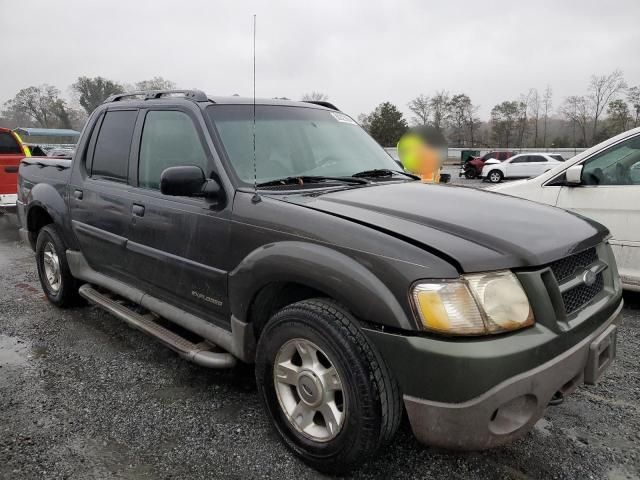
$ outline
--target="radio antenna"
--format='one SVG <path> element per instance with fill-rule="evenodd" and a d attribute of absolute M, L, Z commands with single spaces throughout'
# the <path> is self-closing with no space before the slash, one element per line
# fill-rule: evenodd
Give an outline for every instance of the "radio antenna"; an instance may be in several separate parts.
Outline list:
<path fill-rule="evenodd" d="M 254 194 L 252 198 L 252 203 L 257 203 L 261 201 L 261 199 L 258 193 L 257 182 L 257 171 L 256 148 L 256 13 L 253 16 L 253 103 L 252 129 L 253 137 L 253 153 L 254 187 Z"/>

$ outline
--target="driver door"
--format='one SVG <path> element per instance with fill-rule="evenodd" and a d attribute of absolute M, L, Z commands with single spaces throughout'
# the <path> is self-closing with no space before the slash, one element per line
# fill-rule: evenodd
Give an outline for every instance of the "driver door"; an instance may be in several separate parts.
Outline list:
<path fill-rule="evenodd" d="M 624 283 L 640 286 L 640 135 L 636 135 L 609 148 L 585 160 L 583 166 L 581 185 L 561 187 L 556 206 L 576 212 L 602 223 L 611 231 L 612 237 L 610 241 Z"/>

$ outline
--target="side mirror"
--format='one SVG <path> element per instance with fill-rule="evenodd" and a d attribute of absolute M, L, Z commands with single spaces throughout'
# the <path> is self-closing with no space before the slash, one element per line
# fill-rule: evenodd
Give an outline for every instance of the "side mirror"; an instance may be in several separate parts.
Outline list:
<path fill-rule="evenodd" d="M 450 183 L 451 179 L 451 174 L 446 173 L 442 173 L 441 175 L 440 173 L 440 183 Z"/>
<path fill-rule="evenodd" d="M 220 194 L 220 185 L 216 180 L 210 179 L 206 179 L 203 170 L 197 166 L 177 166 L 165 169 L 161 174 L 160 183 L 160 192 L 166 195 L 177 196 L 204 196 L 213 198 Z"/>
<path fill-rule="evenodd" d="M 573 165 L 567 169 L 565 173 L 566 183 L 569 185 L 580 185 L 582 182 L 582 175 L 583 165 Z"/>

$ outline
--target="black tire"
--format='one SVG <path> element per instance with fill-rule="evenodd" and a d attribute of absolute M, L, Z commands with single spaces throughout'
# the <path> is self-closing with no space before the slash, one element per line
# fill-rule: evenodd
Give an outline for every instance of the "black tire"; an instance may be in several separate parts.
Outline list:
<path fill-rule="evenodd" d="M 501 182 L 503 178 L 503 173 L 498 170 L 493 170 L 488 173 L 486 178 L 488 179 L 490 183 L 497 183 Z"/>
<path fill-rule="evenodd" d="M 66 247 L 55 225 L 51 224 L 44 227 L 39 231 L 36 243 L 36 258 L 38 274 L 42 288 L 48 300 L 55 305 L 59 307 L 67 307 L 78 303 L 80 297 L 78 293 L 78 282 L 72 275 L 69 268 L 66 257 Z M 57 256 L 60 275 L 60 280 L 57 289 L 53 287 L 47 277 L 45 269 L 45 251 L 47 247 L 51 248 Z"/>
<path fill-rule="evenodd" d="M 467 167 L 464 172 L 465 178 L 470 179 L 474 179 L 478 176 L 477 171 L 474 167 Z"/>
<path fill-rule="evenodd" d="M 256 358 L 256 373 L 257 385 L 264 405 L 277 431 L 287 446 L 313 468 L 323 472 L 336 474 L 345 473 L 359 465 L 393 437 L 401 420 L 403 410 L 401 397 L 397 383 L 380 355 L 363 334 L 355 320 L 342 306 L 328 299 L 310 299 L 286 306 L 272 317 L 265 327 L 258 342 Z M 274 379 L 274 366 L 279 350 L 293 339 L 305 339 L 320 347 L 338 372 L 344 392 L 345 416 L 341 428 L 335 437 L 327 441 L 319 442 L 307 437 L 294 427 L 280 405 Z"/>

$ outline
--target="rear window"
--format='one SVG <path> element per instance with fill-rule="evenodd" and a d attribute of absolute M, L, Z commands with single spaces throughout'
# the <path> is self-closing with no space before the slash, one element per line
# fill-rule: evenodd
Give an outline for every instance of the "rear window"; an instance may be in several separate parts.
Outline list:
<path fill-rule="evenodd" d="M 129 154 L 135 124 L 137 116 L 137 110 L 126 110 L 124 111 L 110 111 L 106 113 L 97 138 L 93 158 L 91 175 L 111 180 L 125 182 L 127 178 Z"/>
<path fill-rule="evenodd" d="M 7 132 L 0 132 L 0 154 L 22 154 L 22 151 L 17 141 L 13 136 L 13 135 Z"/>

